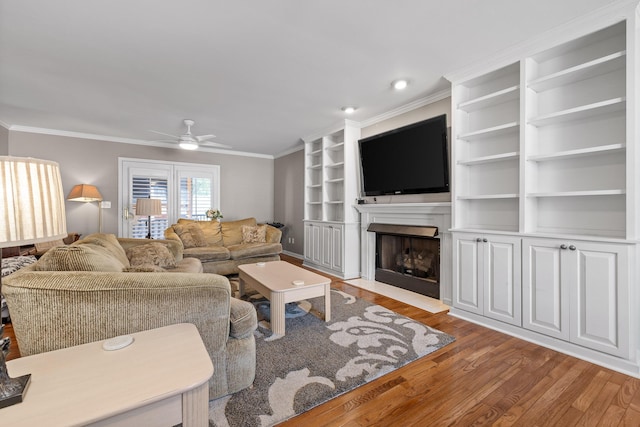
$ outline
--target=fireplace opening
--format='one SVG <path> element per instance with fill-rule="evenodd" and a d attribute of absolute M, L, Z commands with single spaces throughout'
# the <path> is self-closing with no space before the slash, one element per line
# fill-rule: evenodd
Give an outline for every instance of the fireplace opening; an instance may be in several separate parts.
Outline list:
<path fill-rule="evenodd" d="M 440 242 L 436 237 L 438 231 L 437 227 L 421 226 L 409 226 L 371 223 L 368 230 L 376 233 L 376 253 L 375 280 L 435 298 L 440 299 Z"/>

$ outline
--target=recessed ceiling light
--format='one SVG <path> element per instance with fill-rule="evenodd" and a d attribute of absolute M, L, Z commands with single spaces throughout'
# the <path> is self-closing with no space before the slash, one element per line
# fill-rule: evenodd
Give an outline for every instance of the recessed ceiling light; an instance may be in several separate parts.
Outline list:
<path fill-rule="evenodd" d="M 408 81 L 403 79 L 401 79 L 393 82 L 392 83 L 392 87 L 396 90 L 402 90 L 406 88 L 408 84 Z"/>
<path fill-rule="evenodd" d="M 342 110 L 345 114 L 351 114 L 355 112 L 357 108 L 358 107 L 349 106 L 345 106 L 347 107 L 342 107 L 341 111 Z"/>

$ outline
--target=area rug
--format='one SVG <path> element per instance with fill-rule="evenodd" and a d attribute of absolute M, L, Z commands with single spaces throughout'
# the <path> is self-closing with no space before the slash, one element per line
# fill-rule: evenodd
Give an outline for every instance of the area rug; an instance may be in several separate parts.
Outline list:
<path fill-rule="evenodd" d="M 315 298 L 287 307 L 286 332 L 284 336 L 273 336 L 268 328 L 268 318 L 264 318 L 256 332 L 257 364 L 254 386 L 232 395 L 211 401 L 209 407 L 210 425 L 220 427 L 271 426 L 299 414 L 441 348 L 454 341 L 453 337 L 377 305 L 333 289 L 331 295 L 332 312 L 330 322 L 325 322 L 318 317 L 323 311 L 323 298 Z M 268 315 L 268 301 L 254 301 L 260 317 Z"/>

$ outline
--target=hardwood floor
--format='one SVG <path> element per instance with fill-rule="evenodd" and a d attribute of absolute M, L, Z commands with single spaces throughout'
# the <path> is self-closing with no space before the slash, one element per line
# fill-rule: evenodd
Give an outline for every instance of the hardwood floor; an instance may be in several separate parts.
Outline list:
<path fill-rule="evenodd" d="M 332 277 L 332 287 L 380 305 L 455 336 L 455 342 L 433 353 L 283 423 L 280 427 L 299 426 L 478 426 L 483 425 L 508 426 L 640 426 L 640 380 L 450 316 L 445 313 L 433 314 L 397 301 L 347 284 Z M 5 334 L 13 338 L 9 359 L 19 357 L 11 325 L 6 325 Z M 284 260 L 301 266 L 301 260 L 283 255 Z"/>

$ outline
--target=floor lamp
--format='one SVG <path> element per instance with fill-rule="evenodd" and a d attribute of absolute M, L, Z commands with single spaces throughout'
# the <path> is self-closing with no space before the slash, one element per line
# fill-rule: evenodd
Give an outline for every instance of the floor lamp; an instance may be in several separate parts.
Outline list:
<path fill-rule="evenodd" d="M 146 237 L 147 239 L 151 239 L 151 216 L 162 215 L 162 200 L 158 199 L 144 198 L 140 198 L 136 200 L 135 211 L 135 216 L 148 216 L 148 233 Z"/>
<path fill-rule="evenodd" d="M 101 194 L 97 188 L 93 185 L 83 184 L 79 184 L 74 186 L 68 195 L 66 199 L 70 201 L 83 202 L 98 202 L 99 216 L 99 233 L 102 233 L 102 208 L 100 205 L 100 203 L 103 199 Z"/>
<path fill-rule="evenodd" d="M 63 189 L 58 164 L 47 160 L 6 156 L 0 156 L 0 248 L 38 243 L 67 237 Z M 30 379 L 30 374 L 12 379 L 8 374 L 5 358 L 10 344 L 9 338 L 2 338 L 3 326 L 0 326 L 0 408 L 22 402 Z M 0 277 L 0 292 L 2 283 Z"/>

